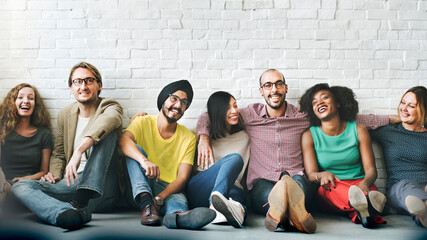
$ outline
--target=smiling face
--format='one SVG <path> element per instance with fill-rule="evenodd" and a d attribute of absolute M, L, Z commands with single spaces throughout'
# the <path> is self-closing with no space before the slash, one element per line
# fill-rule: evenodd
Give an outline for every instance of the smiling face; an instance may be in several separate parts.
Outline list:
<path fill-rule="evenodd" d="M 314 94 L 312 101 L 312 104 L 314 113 L 318 119 L 319 118 L 322 121 L 327 120 L 338 114 L 338 107 L 334 100 L 333 96 L 330 91 L 326 90 L 321 90 Z"/>
<path fill-rule="evenodd" d="M 174 123 L 178 121 L 183 115 L 187 107 L 182 105 L 180 100 L 173 102 L 169 96 L 165 101 L 162 107 L 162 112 L 165 117 L 169 123 Z M 187 99 L 187 94 L 184 92 L 179 90 L 171 94 L 176 96 L 180 99 Z"/>
<path fill-rule="evenodd" d="M 419 126 L 419 115 L 417 109 L 418 102 L 415 94 L 411 92 L 407 92 L 403 97 L 399 106 L 399 112 L 400 118 L 403 124 L 407 124 L 409 125 L 418 124 Z"/>
<path fill-rule="evenodd" d="M 261 88 L 260 86 L 259 90 L 261 94 L 264 98 L 268 106 L 272 108 L 273 109 L 280 109 L 285 101 L 286 95 L 288 89 L 287 85 L 281 88 L 277 88 L 275 84 L 273 84 L 271 89 L 269 90 L 268 90 L 263 87 L 262 87 L 266 82 L 275 83 L 278 81 L 284 81 L 282 74 L 276 71 L 267 71 L 262 75 L 260 85 L 261 83 Z"/>
<path fill-rule="evenodd" d="M 16 99 L 15 102 L 17 108 L 18 114 L 21 117 L 31 117 L 32 113 L 34 112 L 35 106 L 35 93 L 33 89 L 29 87 L 25 87 L 20 90 L 19 91 Z"/>
<path fill-rule="evenodd" d="M 88 85 L 83 81 L 82 85 L 80 86 L 75 86 L 75 84 L 71 84 L 70 89 L 71 91 L 74 95 L 76 100 L 80 103 L 85 104 L 91 104 L 95 102 L 98 98 L 98 91 L 100 91 L 102 87 L 102 85 L 99 81 L 94 81 L 92 85 Z M 83 79 L 84 79 L 88 77 L 96 78 L 90 70 L 86 68 L 78 68 L 73 72 L 71 80 L 72 79 L 73 80 L 78 78 Z"/>
<path fill-rule="evenodd" d="M 231 128 L 231 126 L 238 124 L 239 116 L 239 110 L 236 102 L 234 98 L 232 97 L 230 97 L 229 106 L 226 115 L 226 120 L 225 118 L 227 130 L 228 129 L 229 131 Z"/>

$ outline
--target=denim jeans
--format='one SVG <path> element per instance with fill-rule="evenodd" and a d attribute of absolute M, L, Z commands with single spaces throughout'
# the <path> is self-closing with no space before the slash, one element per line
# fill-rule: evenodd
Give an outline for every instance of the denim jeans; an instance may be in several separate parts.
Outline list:
<path fill-rule="evenodd" d="M 276 182 L 263 179 L 259 179 L 254 185 L 250 192 L 251 206 L 254 212 L 264 215 L 268 212 L 269 208 L 268 204 L 268 196 L 271 190 L 276 183 Z M 314 204 L 317 192 L 317 186 L 313 183 L 303 176 L 299 175 L 294 175 L 292 178 L 299 184 L 303 191 L 305 195 L 305 207 L 309 213 L 313 208 L 313 204 Z"/>
<path fill-rule="evenodd" d="M 126 160 L 127 167 L 132 190 L 133 200 L 137 205 L 136 198 L 139 194 L 144 193 L 150 193 L 152 197 L 155 197 L 167 187 L 169 183 L 161 181 L 156 182 L 155 179 L 148 178 L 145 173 L 145 169 L 143 169 L 137 161 L 131 158 L 127 157 Z M 178 212 L 183 212 L 188 210 L 188 205 L 186 197 L 183 193 L 176 193 L 171 195 L 166 198 L 163 206 L 160 212 L 161 215 L 165 215 Z M 146 153 L 141 146 L 137 145 L 138 149 L 143 155 L 147 157 Z"/>
<path fill-rule="evenodd" d="M 106 138 L 93 147 L 83 172 L 78 174 L 78 179 L 75 180 L 75 184 L 68 187 L 64 179 L 52 184 L 52 183 L 33 180 L 23 180 L 18 182 L 13 185 L 12 190 L 16 197 L 33 212 L 42 219 L 55 226 L 58 215 L 68 209 L 73 208 L 69 202 L 80 189 L 89 190 L 91 200 L 89 201 L 88 205 L 90 212 L 99 212 L 108 210 L 112 207 L 119 196 L 118 175 L 117 171 L 118 159 L 116 144 L 117 142 L 117 137 L 115 132 L 111 132 Z"/>
<path fill-rule="evenodd" d="M 192 207 L 209 207 L 211 203 L 210 196 L 212 192 L 217 191 L 224 195 L 224 197 L 232 199 L 242 204 L 246 213 L 245 198 L 245 194 L 244 190 L 236 186 L 235 182 L 243 166 L 243 160 L 240 154 L 232 153 L 218 161 L 208 169 L 192 177 L 187 186 L 187 194 L 190 206 Z"/>

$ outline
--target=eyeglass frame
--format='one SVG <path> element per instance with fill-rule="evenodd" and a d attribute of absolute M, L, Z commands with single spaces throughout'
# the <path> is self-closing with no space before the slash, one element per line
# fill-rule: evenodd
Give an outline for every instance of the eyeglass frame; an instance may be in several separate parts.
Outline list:
<path fill-rule="evenodd" d="M 261 88 L 268 90 L 271 90 L 273 88 L 273 84 L 277 89 L 280 89 L 285 88 L 286 84 L 286 82 L 282 80 L 279 80 L 273 83 L 271 82 L 265 82 L 265 83 L 261 85 Z M 267 84 L 271 84 L 271 87 L 266 87 L 265 85 Z M 282 86 L 279 87 L 278 84 L 280 83 L 284 85 Z"/>
<path fill-rule="evenodd" d="M 92 85 L 95 81 L 98 82 L 99 82 L 98 79 L 92 77 L 88 77 L 83 79 L 81 78 L 77 78 L 72 80 L 72 82 L 74 85 L 74 86 L 78 87 L 82 85 L 83 83 L 83 82 L 87 85 Z M 81 81 L 81 83 L 76 83 L 76 81 Z M 88 82 L 91 80 L 93 82 Z"/>
<path fill-rule="evenodd" d="M 176 103 L 179 101 L 184 108 L 187 108 L 189 102 L 188 99 L 182 99 L 177 96 L 173 94 L 169 94 L 169 99 L 170 97 L 171 102 L 175 104 Z M 174 101 L 172 98 L 174 98 L 173 97 L 178 99 Z"/>

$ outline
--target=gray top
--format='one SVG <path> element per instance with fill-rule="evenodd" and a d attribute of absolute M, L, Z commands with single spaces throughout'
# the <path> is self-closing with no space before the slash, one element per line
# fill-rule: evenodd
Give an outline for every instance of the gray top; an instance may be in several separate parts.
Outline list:
<path fill-rule="evenodd" d="M 42 149 L 52 149 L 52 141 L 51 132 L 45 128 L 38 128 L 35 134 L 30 137 L 25 137 L 19 134 L 15 131 L 12 132 L 5 137 L 5 142 L 1 146 L 1 160 L 0 164 L 7 180 L 11 180 L 16 177 L 21 177 L 34 174 L 40 171 L 42 153 Z"/>
<path fill-rule="evenodd" d="M 394 125 L 387 125 L 371 132 L 371 135 L 373 139 L 378 141 L 382 146 L 387 172 L 387 188 L 390 188 L 394 184 L 405 179 L 414 181 L 422 184 L 427 182 L 427 132 L 417 132 L 406 130 L 401 123 Z"/>

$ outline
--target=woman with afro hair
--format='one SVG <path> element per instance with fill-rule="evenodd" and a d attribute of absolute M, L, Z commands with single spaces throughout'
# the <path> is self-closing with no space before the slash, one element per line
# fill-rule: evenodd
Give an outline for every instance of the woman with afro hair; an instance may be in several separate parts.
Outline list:
<path fill-rule="evenodd" d="M 320 203 L 324 208 L 335 212 L 348 213 L 353 222 L 357 223 L 361 222 L 364 228 L 369 228 L 385 222 L 379 215 L 383 209 L 387 198 L 377 188 L 374 183 L 377 177 L 377 172 L 370 137 L 367 129 L 363 126 L 356 123 L 356 116 L 358 112 L 358 104 L 352 90 L 346 87 L 334 86 L 330 88 L 328 84 L 323 83 L 314 86 L 307 90 L 300 100 L 301 110 L 307 113 L 311 127 L 302 134 L 302 147 L 305 171 L 309 180 L 320 185 L 318 192 Z"/>

